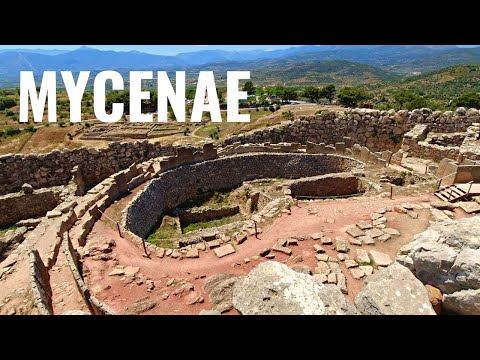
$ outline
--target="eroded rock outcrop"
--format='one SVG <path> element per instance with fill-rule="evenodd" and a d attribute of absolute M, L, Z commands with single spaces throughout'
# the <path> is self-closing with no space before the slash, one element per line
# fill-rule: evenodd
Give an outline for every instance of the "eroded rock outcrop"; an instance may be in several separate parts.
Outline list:
<path fill-rule="evenodd" d="M 480 286 L 480 216 L 457 220 L 448 220 L 433 224 L 430 228 L 419 235 L 411 245 L 410 257 L 412 258 L 416 275 L 423 283 L 432 285 L 440 289 L 444 295 L 444 301 L 443 306 L 444 310 L 462 314 L 480 314 L 479 298 Z"/>
<path fill-rule="evenodd" d="M 387 267 L 379 270 L 366 278 L 364 286 L 355 299 L 355 304 L 357 308 L 362 314 L 373 315 L 436 315 L 429 300 L 428 292 L 420 281 L 405 267 L 397 263 L 393 263 Z"/>
<path fill-rule="evenodd" d="M 358 313 L 354 306 L 342 294 L 339 288 L 333 284 L 327 285 L 317 283 L 310 275 L 299 273 L 281 263 L 270 261 L 266 261 L 255 267 L 244 279 L 237 281 L 233 290 L 233 306 L 241 313 L 247 315 L 273 315 L 278 314 L 291 315 L 312 314 L 310 315 L 354 314 Z"/>

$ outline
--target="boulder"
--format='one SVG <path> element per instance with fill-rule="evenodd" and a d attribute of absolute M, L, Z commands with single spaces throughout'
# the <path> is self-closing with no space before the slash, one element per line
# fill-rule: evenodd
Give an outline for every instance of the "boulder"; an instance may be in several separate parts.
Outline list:
<path fill-rule="evenodd" d="M 355 299 L 355 305 L 362 314 L 375 315 L 436 315 L 430 303 L 428 293 L 423 285 L 408 269 L 397 263 L 393 264 L 385 268 L 379 270 L 366 278 L 362 289 Z"/>
<path fill-rule="evenodd" d="M 219 274 L 208 277 L 205 281 L 204 286 L 204 291 L 208 294 L 213 306 L 213 310 L 217 311 L 221 313 L 231 310 L 233 307 L 233 287 L 237 281 L 238 281 L 239 277 L 231 274 Z"/>
<path fill-rule="evenodd" d="M 427 290 L 430 302 L 431 303 L 433 308 L 437 315 L 440 315 L 442 311 L 443 296 L 440 290 L 428 284 L 424 286 Z"/>
<path fill-rule="evenodd" d="M 26 183 L 24 183 L 21 188 L 22 188 L 22 191 L 26 194 L 32 194 L 34 190 L 32 186 L 30 184 Z"/>
<path fill-rule="evenodd" d="M 470 289 L 468 290 L 463 290 L 455 292 L 452 294 L 445 294 L 443 300 L 443 309 L 447 312 L 460 314 L 467 315 L 480 315 L 480 289 Z"/>
<path fill-rule="evenodd" d="M 422 282 L 439 288 L 443 294 L 451 294 L 457 291 L 480 288 L 480 217 L 473 217 L 456 220 L 448 220 L 433 224 L 425 231 L 419 234 L 411 244 L 411 251 L 409 255 L 412 259 L 416 275 Z"/>
<path fill-rule="evenodd" d="M 330 284 L 325 285 L 315 281 L 311 276 L 294 271 L 284 264 L 272 261 L 266 261 L 256 266 L 246 277 L 235 284 L 233 291 L 233 305 L 241 314 L 250 315 L 267 315 L 282 314 L 287 315 L 314 314 L 319 315 L 342 314 L 357 314 L 355 307 L 347 300 L 336 285 Z"/>

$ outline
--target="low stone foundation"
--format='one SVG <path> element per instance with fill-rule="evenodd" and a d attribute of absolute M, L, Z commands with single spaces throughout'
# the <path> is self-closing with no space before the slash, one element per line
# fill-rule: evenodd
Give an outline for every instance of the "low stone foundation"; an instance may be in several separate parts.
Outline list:
<path fill-rule="evenodd" d="M 225 157 L 190 165 L 182 166 L 159 175 L 158 179 L 154 179 L 130 204 L 124 216 L 123 225 L 126 229 L 139 236 L 145 238 L 159 222 L 160 218 L 165 211 L 172 209 L 189 199 L 195 198 L 202 193 L 210 191 L 237 187 L 245 181 L 263 178 L 297 178 L 349 171 L 356 168 L 363 168 L 363 164 L 355 159 L 336 155 L 292 154 L 272 154 L 258 153 Z"/>
<path fill-rule="evenodd" d="M 295 197 L 304 196 L 309 197 L 342 196 L 360 193 L 365 191 L 363 184 L 359 178 L 348 173 L 341 173 L 339 174 L 331 174 L 301 179 L 293 181 L 289 187 L 292 196 Z"/>
<path fill-rule="evenodd" d="M 216 209 L 208 208 L 198 208 L 190 210 L 183 210 L 178 213 L 179 220 L 182 226 L 187 225 L 193 223 L 204 222 L 235 215 L 239 213 L 240 209 L 238 205 L 234 206 L 228 206 Z"/>
<path fill-rule="evenodd" d="M 12 225 L 21 220 L 45 216 L 47 212 L 53 209 L 58 205 L 60 200 L 59 197 L 61 189 L 57 188 L 48 188 L 44 189 L 36 190 L 31 194 L 22 192 L 14 193 L 2 196 L 0 196 L 0 227 Z"/>

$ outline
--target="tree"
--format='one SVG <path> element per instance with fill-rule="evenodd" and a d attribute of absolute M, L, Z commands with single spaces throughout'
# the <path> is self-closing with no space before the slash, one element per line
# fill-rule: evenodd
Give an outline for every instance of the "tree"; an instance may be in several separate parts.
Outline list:
<path fill-rule="evenodd" d="M 320 95 L 320 89 L 316 87 L 311 86 L 307 86 L 304 90 L 303 93 L 303 97 L 307 98 L 308 99 L 312 102 L 317 103 L 321 96 Z"/>
<path fill-rule="evenodd" d="M 242 91 L 247 91 L 247 94 L 250 95 L 255 95 L 256 88 L 255 87 L 252 81 L 249 81 L 245 83 L 242 89 Z"/>
<path fill-rule="evenodd" d="M 10 96 L 5 96 L 7 97 L 0 97 L 0 110 L 8 109 L 17 105 L 16 99 Z"/>
<path fill-rule="evenodd" d="M 297 99 L 297 92 L 292 88 L 284 88 L 281 94 L 279 94 L 280 98 L 284 101 L 295 100 Z"/>
<path fill-rule="evenodd" d="M 351 87 L 344 87 L 339 91 L 338 98 L 341 104 L 348 107 L 357 107 L 360 102 L 370 99 L 371 95 L 363 89 Z"/>
<path fill-rule="evenodd" d="M 478 93 L 474 93 L 470 92 L 471 93 L 465 93 L 458 97 L 455 103 L 457 107 L 475 108 L 479 109 L 480 107 L 480 96 Z"/>
<path fill-rule="evenodd" d="M 335 85 L 331 84 L 324 87 L 320 90 L 320 97 L 322 98 L 326 98 L 330 103 L 333 100 L 336 92 Z"/>
<path fill-rule="evenodd" d="M 287 120 L 293 121 L 294 119 L 294 113 L 291 111 L 283 111 L 282 113 L 282 117 Z"/>
<path fill-rule="evenodd" d="M 411 90 L 405 89 L 394 92 L 395 102 L 397 103 L 398 109 L 402 109 L 411 110 L 422 108 L 427 106 L 427 101 L 417 93 Z"/>

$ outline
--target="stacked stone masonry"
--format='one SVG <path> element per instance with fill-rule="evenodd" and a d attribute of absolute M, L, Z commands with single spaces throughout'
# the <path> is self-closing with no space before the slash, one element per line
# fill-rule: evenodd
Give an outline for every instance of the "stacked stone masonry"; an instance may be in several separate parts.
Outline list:
<path fill-rule="evenodd" d="M 467 161 L 476 161 L 480 160 L 480 124 L 474 123 L 467 128 L 465 132 L 445 133 L 428 132 L 428 127 L 422 124 L 417 125 L 410 131 L 404 135 L 401 150 L 408 153 L 409 156 L 429 159 L 438 162 L 445 158 L 457 161 L 461 163 Z"/>
<path fill-rule="evenodd" d="M 139 237 L 146 237 L 153 228 L 157 225 L 164 211 L 174 208 L 189 199 L 194 198 L 205 192 L 236 187 L 247 181 L 262 178 L 296 178 L 343 172 L 362 167 L 362 163 L 347 157 L 332 155 L 298 154 L 277 154 L 260 153 L 231 156 L 180 167 L 160 174 L 158 178 L 153 180 L 129 205 L 124 221 L 124 227 Z M 224 173 L 228 170 L 228 176 Z"/>
<path fill-rule="evenodd" d="M 445 112 L 435 111 L 433 112 L 429 109 L 420 109 L 409 112 L 404 110 L 396 112 L 392 110 L 388 111 L 381 111 L 369 109 L 356 109 L 344 111 L 325 111 L 320 114 L 312 116 L 303 116 L 297 120 L 283 123 L 279 125 L 227 138 L 223 143 L 227 146 L 237 142 L 246 143 L 269 143 L 294 142 L 303 144 L 310 142 L 329 145 L 342 142 L 344 137 L 349 138 L 351 142 L 350 146 L 355 143 L 368 148 L 372 151 L 393 150 L 399 148 L 403 135 L 412 129 L 416 124 L 423 124 L 427 126 L 429 131 L 439 133 L 465 132 L 470 125 L 479 121 L 479 112 L 475 109 L 466 110 L 460 107 L 456 112 L 449 111 Z"/>
<path fill-rule="evenodd" d="M 78 164 L 87 188 L 94 186 L 109 176 L 136 163 L 161 156 L 175 155 L 175 149 L 170 145 L 162 146 L 158 143 L 152 144 L 145 141 L 138 142 L 111 143 L 108 147 L 100 149 L 87 148 L 83 147 L 78 149 L 61 151 L 57 150 L 46 154 L 31 154 L 25 155 L 21 154 L 0 156 L 0 195 L 21 190 L 22 184 L 27 183 L 36 188 L 41 188 L 67 184 L 71 180 L 73 168 Z"/>

